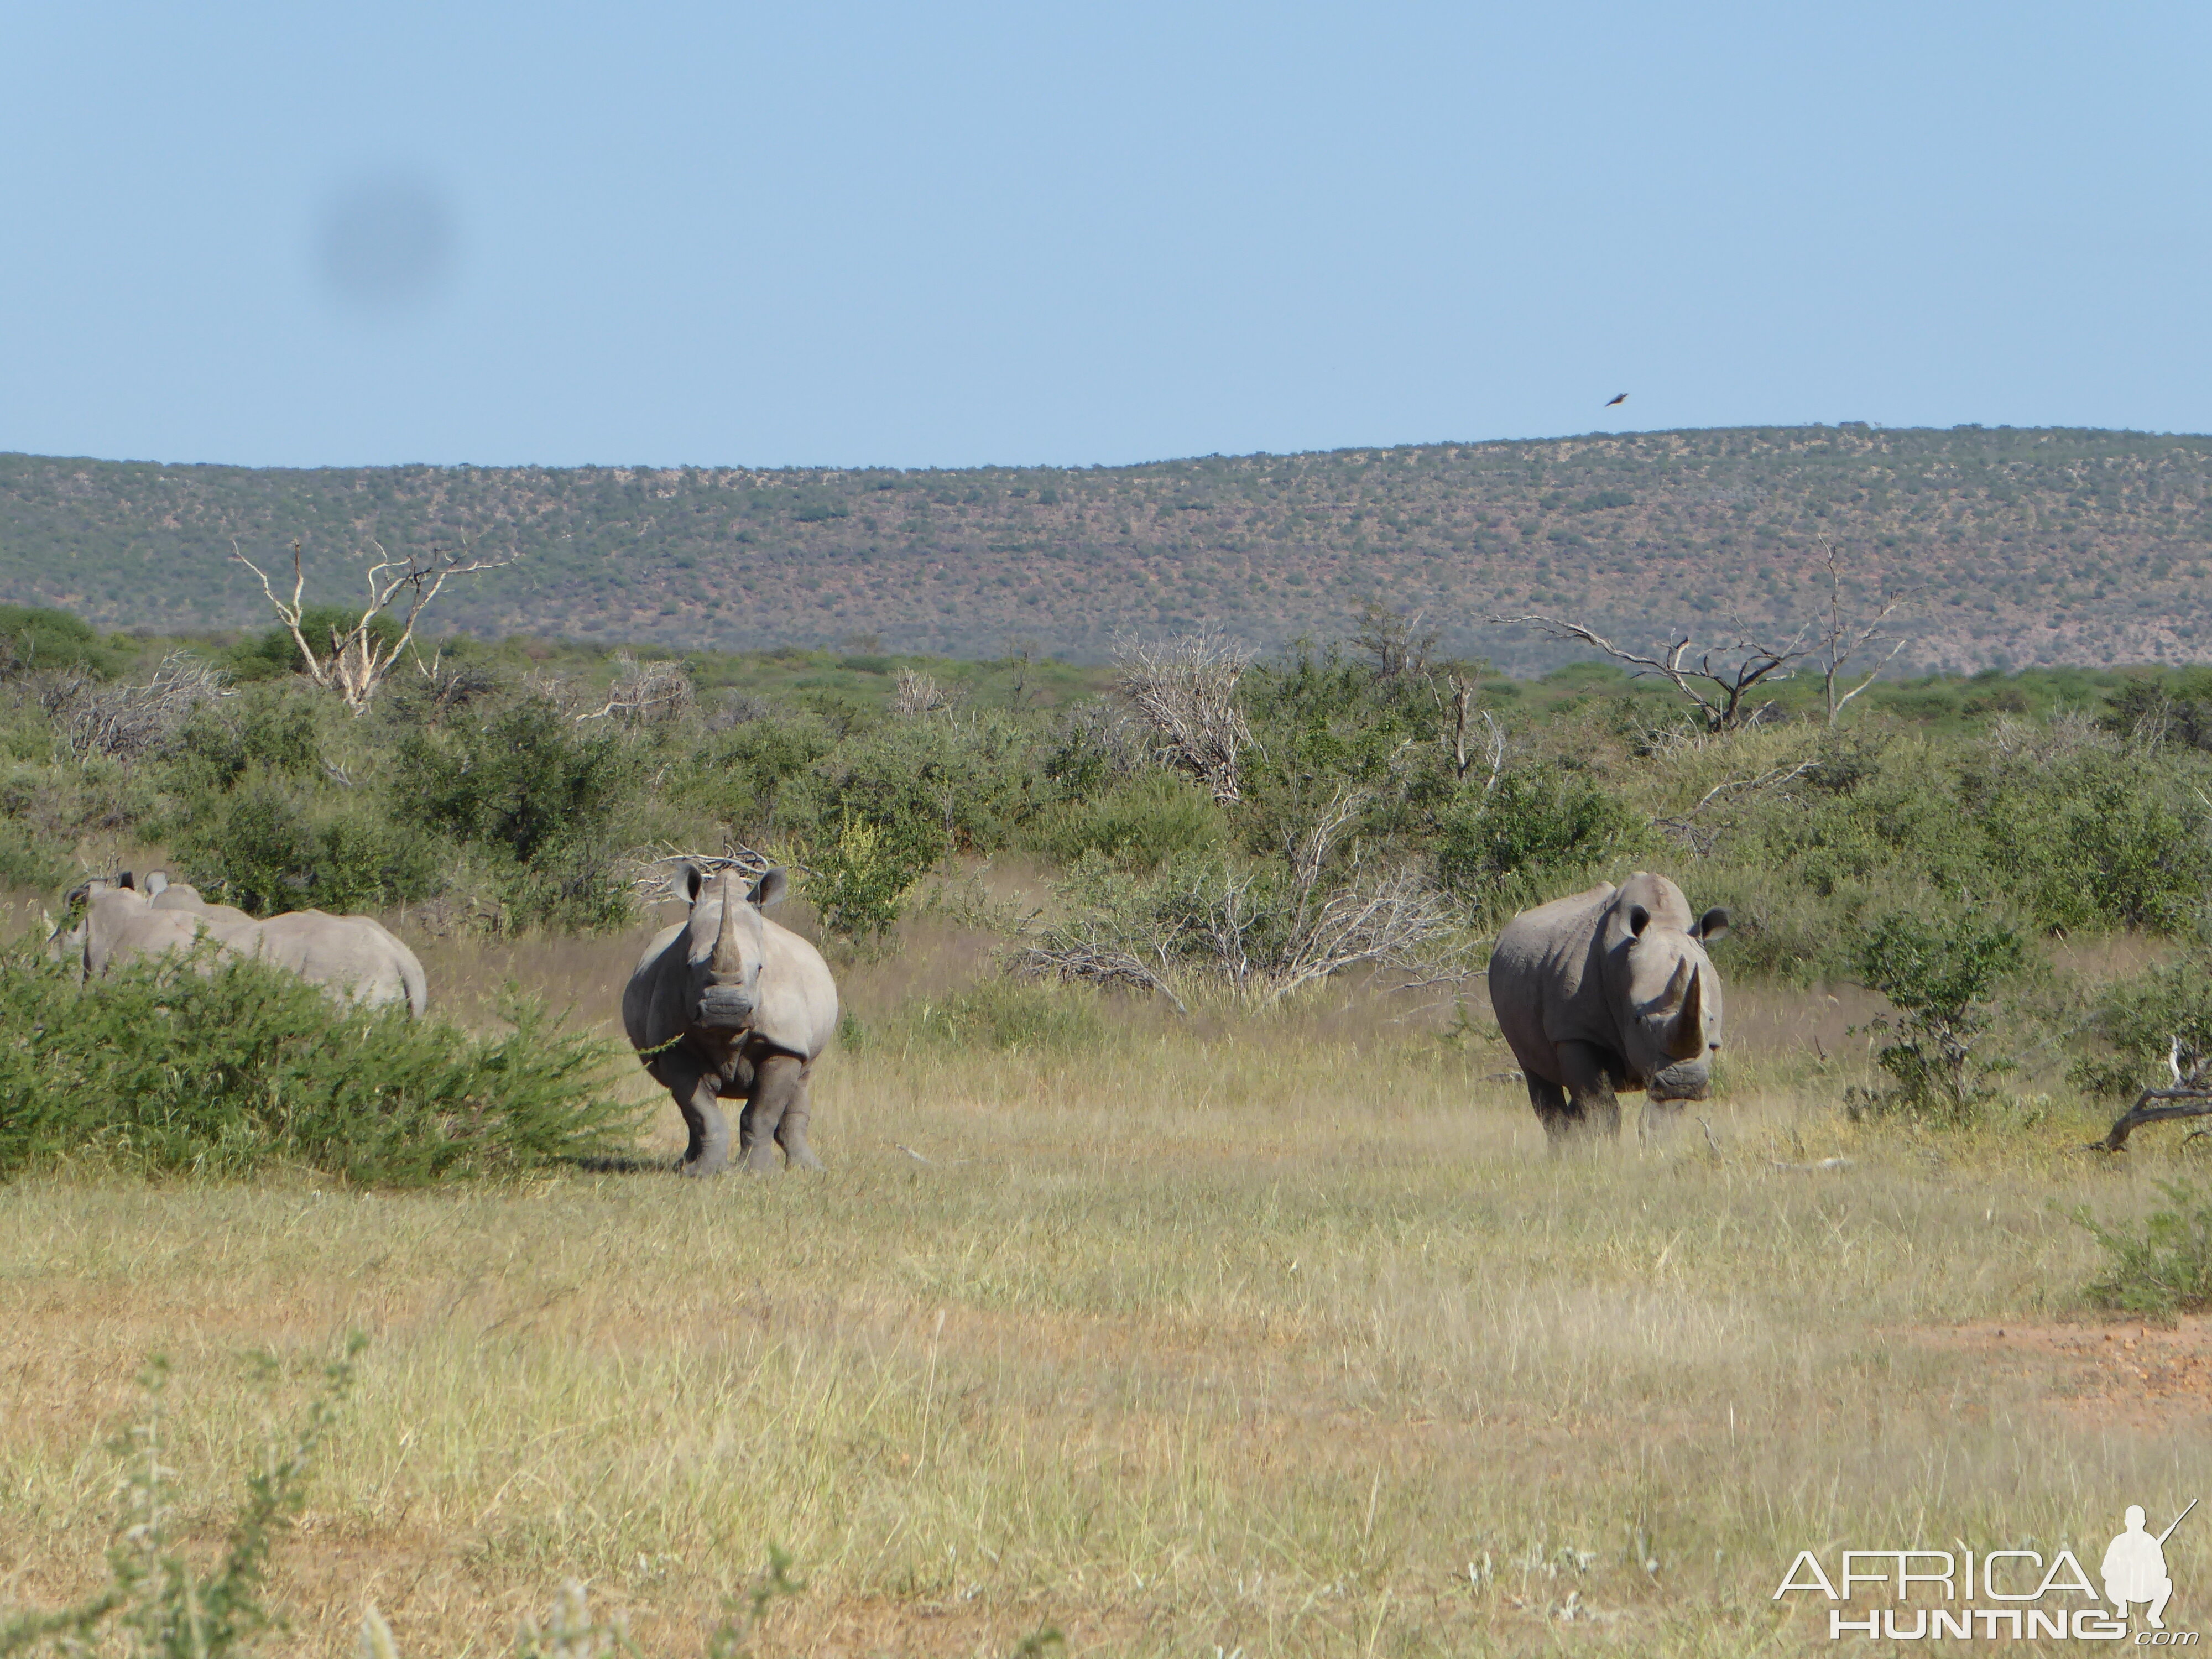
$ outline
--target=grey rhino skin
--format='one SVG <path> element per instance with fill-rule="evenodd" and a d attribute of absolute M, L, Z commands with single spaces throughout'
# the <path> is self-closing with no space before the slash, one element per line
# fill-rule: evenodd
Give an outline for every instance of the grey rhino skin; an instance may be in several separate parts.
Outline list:
<path fill-rule="evenodd" d="M 158 872 L 146 879 L 153 910 L 194 915 L 231 948 L 277 964 L 340 999 L 373 1007 L 404 1002 L 413 1018 L 427 1011 L 427 981 L 420 963 L 408 946 L 372 917 L 356 915 L 339 916 L 316 910 L 289 912 L 258 921 L 231 906 L 208 903 L 190 884 L 170 883 Z"/>
<path fill-rule="evenodd" d="M 169 884 L 159 872 L 146 877 L 142 891 L 127 872 L 117 884 L 92 881 L 70 896 L 86 898 L 86 921 L 67 938 L 70 949 L 82 949 L 86 979 L 102 977 L 114 963 L 191 947 L 202 935 L 216 940 L 219 952 L 257 957 L 282 967 L 337 998 L 373 1007 L 403 1003 L 415 1018 L 427 1009 L 427 982 L 419 961 L 404 943 L 369 916 L 332 916 L 313 909 L 257 921 L 234 907 L 206 903 L 189 884 Z"/>
<path fill-rule="evenodd" d="M 137 958 L 191 950 L 204 935 L 216 939 L 216 955 L 228 949 L 220 931 L 190 912 L 154 910 L 145 894 L 133 889 L 127 873 L 119 884 L 96 878 L 69 893 L 66 902 L 73 907 L 81 899 L 85 907 L 83 918 L 73 930 L 56 932 L 52 941 L 53 953 L 63 959 L 78 957 L 86 981 L 104 976 L 112 967 Z"/>
<path fill-rule="evenodd" d="M 806 1138 L 811 1067 L 833 1039 L 838 1021 L 838 994 L 830 969 L 811 943 L 761 915 L 787 886 L 785 871 L 772 868 L 750 890 L 731 869 L 713 878 L 687 862 L 678 872 L 678 893 L 691 905 L 688 919 L 658 933 L 643 955 L 625 990 L 622 1006 L 625 1031 L 648 1073 L 669 1091 L 688 1127 L 684 1173 L 703 1176 L 721 1171 L 730 1155 L 730 1131 L 718 1101 L 743 1097 L 739 1144 L 745 1169 L 774 1170 L 779 1144 L 790 1168 L 821 1169 Z"/>
<path fill-rule="evenodd" d="M 1645 1087 L 1652 1103 L 1674 1106 L 1709 1094 L 1711 1058 L 1722 1043 L 1723 986 L 1704 947 L 1726 930 L 1729 917 L 1718 907 L 1694 918 L 1682 890 L 1665 877 L 1638 872 L 1617 889 L 1607 884 L 1522 912 L 1501 930 L 1490 960 L 1487 979 L 1494 1015 L 1523 1073 L 1532 1104 L 1554 1146 L 1583 1132 L 1618 1133 L 1620 1118 L 1615 1088 Z"/>

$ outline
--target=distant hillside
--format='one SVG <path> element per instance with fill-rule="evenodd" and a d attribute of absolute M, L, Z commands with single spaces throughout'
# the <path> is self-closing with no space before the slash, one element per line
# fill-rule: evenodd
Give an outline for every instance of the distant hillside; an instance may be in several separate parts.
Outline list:
<path fill-rule="evenodd" d="M 1121 629 L 1183 629 L 1207 621 L 1261 646 L 1342 634 L 1364 599 L 1425 611 L 1453 648 L 1526 672 L 1577 653 L 1483 623 L 1490 611 L 1563 611 L 1641 641 L 1679 625 L 1709 636 L 1733 615 L 1784 629 L 1809 614 L 1819 594 L 1809 564 L 1822 538 L 1845 551 L 1863 589 L 1913 587 L 1911 665 L 1928 669 L 2212 659 L 2212 439 L 2078 430 L 1889 430 L 1850 427 L 1721 430 L 1188 460 L 1114 469 L 843 470 L 439 468 L 264 470 L 0 456 L 0 601 L 62 605 L 106 627 L 174 630 L 258 625 L 266 615 L 256 584 L 228 559 L 233 539 L 265 562 L 300 535 L 308 551 L 311 598 L 337 599 L 372 537 L 395 550 L 458 540 L 526 556 L 519 566 L 441 600 L 443 625 L 484 635 L 528 633 L 735 650 L 875 639 L 884 649 L 995 657 L 1015 638 L 1074 660 L 1097 660 Z"/>

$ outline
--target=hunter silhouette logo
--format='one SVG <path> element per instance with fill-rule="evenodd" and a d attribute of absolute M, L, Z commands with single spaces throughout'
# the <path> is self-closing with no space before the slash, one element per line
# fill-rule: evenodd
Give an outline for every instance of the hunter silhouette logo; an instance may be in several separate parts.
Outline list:
<path fill-rule="evenodd" d="M 2168 1540 L 2197 1504 L 2193 1497 L 2161 1533 L 2149 1533 L 2143 1507 L 2131 1504 L 2124 1510 L 2124 1530 L 2112 1539 L 2100 1563 L 2101 1592 L 2074 1552 L 2060 1547 L 2054 1553 L 2020 1547 L 1978 1552 L 1917 1547 L 1844 1550 L 1833 1572 L 1814 1551 L 1801 1551 L 1772 1595 L 1775 1601 L 1808 1594 L 1827 1602 L 1830 1640 L 1856 1635 L 1872 1639 L 1990 1641 L 2048 1638 L 2128 1642 L 2141 1648 L 2196 1647 L 2199 1633 L 2167 1630 L 2164 1616 L 2174 1588 L 2164 1551 Z M 2136 1632 L 2130 1620 L 2139 1607 L 2147 1627 Z"/>
<path fill-rule="evenodd" d="M 2129 1506 L 2124 1514 L 2125 1530 L 2112 1539 L 2102 1562 L 2101 1573 L 2107 1597 L 2123 1620 L 2130 1617 L 2130 1604 L 2140 1602 L 2147 1605 L 2147 1621 L 2153 1630 L 2165 1630 L 2163 1613 L 2173 1589 L 2164 1559 L 2163 1545 L 2197 1504 L 2195 1498 L 2162 1533 L 2153 1538 L 2145 1529 L 2145 1512 L 2140 1505 Z"/>

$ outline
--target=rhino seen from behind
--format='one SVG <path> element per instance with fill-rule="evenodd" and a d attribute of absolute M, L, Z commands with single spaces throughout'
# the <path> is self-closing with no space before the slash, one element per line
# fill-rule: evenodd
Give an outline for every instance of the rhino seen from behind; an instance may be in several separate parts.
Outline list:
<path fill-rule="evenodd" d="M 1520 1064 L 1533 1106 L 1554 1145 L 1581 1132 L 1619 1133 L 1620 1115 L 1615 1089 L 1640 1086 L 1662 1108 L 1707 1097 L 1712 1058 L 1723 1043 L 1723 986 L 1704 946 L 1728 928 L 1728 912 L 1717 907 L 1696 917 L 1680 888 L 1665 877 L 1638 872 L 1617 889 L 1607 884 L 1520 913 L 1499 933 L 1487 969 L 1491 1001 L 1502 1033 Z"/>

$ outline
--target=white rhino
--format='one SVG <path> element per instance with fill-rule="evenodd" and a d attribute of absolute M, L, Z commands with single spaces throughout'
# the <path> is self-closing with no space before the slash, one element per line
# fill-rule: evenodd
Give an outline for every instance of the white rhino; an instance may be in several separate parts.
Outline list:
<path fill-rule="evenodd" d="M 114 963 L 191 947 L 201 936 L 215 939 L 220 951 L 259 957 L 282 967 L 337 998 L 373 1007 L 403 1002 L 416 1018 L 427 1009 L 427 984 L 420 962 L 404 944 L 370 917 L 334 916 L 318 911 L 295 912 L 258 921 L 234 907 L 207 903 L 189 884 L 171 884 L 158 872 L 147 877 L 143 892 L 127 872 L 117 884 L 92 881 L 70 896 L 86 898 L 86 919 L 69 938 L 70 950 L 82 950 L 86 979 L 102 977 Z"/>
<path fill-rule="evenodd" d="M 145 894 L 136 890 L 127 872 L 118 883 L 95 878 L 70 892 L 65 902 L 72 908 L 82 900 L 85 913 L 74 929 L 55 931 L 51 941 L 54 954 L 62 958 L 78 957 L 86 981 L 104 976 L 112 967 L 141 957 L 189 950 L 204 935 L 216 939 L 218 955 L 228 948 L 220 929 L 187 911 L 155 911 Z"/>
<path fill-rule="evenodd" d="M 1580 1131 L 1618 1133 L 1620 1115 L 1615 1088 L 1644 1087 L 1651 1102 L 1679 1110 L 1679 1102 L 1704 1099 L 1711 1089 L 1711 1057 L 1723 1044 L 1723 986 L 1704 946 L 1726 931 L 1729 917 L 1718 907 L 1694 918 L 1681 890 L 1664 877 L 1638 872 L 1619 888 L 1606 884 L 1520 913 L 1500 932 L 1487 969 L 1490 997 L 1501 1031 L 1521 1066 L 1533 1106 L 1554 1144 Z"/>
<path fill-rule="evenodd" d="M 749 890 L 732 869 L 713 878 L 687 861 L 677 872 L 676 892 L 691 905 L 688 919 L 656 934 L 628 983 L 622 1003 L 625 1031 L 648 1073 L 670 1091 L 688 1127 L 684 1172 L 705 1176 L 720 1171 L 728 1160 L 731 1137 L 719 1100 L 743 1097 L 739 1146 L 748 1170 L 773 1170 L 779 1144 L 789 1168 L 821 1169 L 806 1138 L 811 1067 L 836 1035 L 839 997 L 830 970 L 813 945 L 761 915 L 787 887 L 786 872 L 771 868 Z"/>

